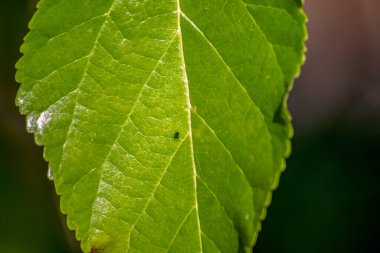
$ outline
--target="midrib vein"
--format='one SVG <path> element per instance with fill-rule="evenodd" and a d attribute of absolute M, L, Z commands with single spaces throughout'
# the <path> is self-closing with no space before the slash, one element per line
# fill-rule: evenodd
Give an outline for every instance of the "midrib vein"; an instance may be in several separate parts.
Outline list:
<path fill-rule="evenodd" d="M 199 245 L 200 252 L 203 252 L 202 243 L 201 228 L 199 216 L 199 211 L 197 191 L 197 172 L 195 164 L 193 138 L 192 133 L 191 112 L 190 91 L 189 86 L 184 55 L 183 40 L 181 28 L 181 13 L 182 13 L 181 9 L 180 0 L 177 0 L 177 4 L 178 26 L 179 48 L 181 61 L 181 67 L 183 75 L 183 80 L 185 87 L 185 91 L 187 107 L 188 121 L 189 136 L 190 142 L 190 147 L 192 163 L 193 175 L 194 188 L 195 206 L 197 222 L 198 227 Z"/>

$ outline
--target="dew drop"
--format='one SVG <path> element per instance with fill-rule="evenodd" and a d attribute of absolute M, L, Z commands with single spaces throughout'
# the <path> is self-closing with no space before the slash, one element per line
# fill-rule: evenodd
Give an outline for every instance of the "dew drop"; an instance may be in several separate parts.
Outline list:
<path fill-rule="evenodd" d="M 249 216 L 250 218 L 249 214 L 246 214 L 245 217 L 246 220 L 249 220 Z"/>
<path fill-rule="evenodd" d="M 51 167 L 49 167 L 47 173 L 47 178 L 51 181 L 55 180 L 54 179 L 54 177 Z"/>
<path fill-rule="evenodd" d="M 17 95 L 16 99 L 16 103 L 18 106 L 22 106 L 24 104 L 26 95 L 27 95 L 27 92 L 23 91 L 25 90 L 20 89 Z"/>
<path fill-rule="evenodd" d="M 42 113 L 41 114 L 38 118 L 36 123 L 37 129 L 37 133 L 39 134 L 43 134 L 44 130 L 46 126 L 49 122 L 51 118 L 51 113 L 48 111 L 46 111 Z"/>
<path fill-rule="evenodd" d="M 90 242 L 92 246 L 93 249 L 103 249 L 107 247 L 113 240 L 113 238 L 105 233 L 106 232 L 96 229 L 95 230 L 92 236 L 91 237 Z"/>
<path fill-rule="evenodd" d="M 21 106 L 24 104 L 24 98 L 20 97 L 18 98 L 17 99 L 17 103 L 20 107 Z"/>
<path fill-rule="evenodd" d="M 26 129 L 28 133 L 33 133 L 35 131 L 37 123 L 38 115 L 34 114 L 31 114 L 26 117 Z"/>

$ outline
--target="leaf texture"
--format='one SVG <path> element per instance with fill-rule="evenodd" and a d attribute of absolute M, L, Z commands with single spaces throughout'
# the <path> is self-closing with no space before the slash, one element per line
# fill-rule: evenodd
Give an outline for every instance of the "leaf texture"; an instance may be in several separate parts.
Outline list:
<path fill-rule="evenodd" d="M 17 64 L 17 80 L 21 85 L 16 100 L 22 114 L 27 115 L 27 130 L 35 134 L 36 143 L 44 146 L 44 157 L 49 163 L 49 170 L 61 199 L 61 211 L 66 214 L 69 228 L 74 229 L 84 252 L 95 250 L 102 252 L 249 252 L 253 247 L 273 191 L 285 166 L 284 160 L 289 154 L 292 131 L 285 101 L 293 79 L 297 75 L 304 56 L 305 20 L 300 1 L 293 0 L 42 0 L 39 5 L 21 50 L 24 55 Z"/>

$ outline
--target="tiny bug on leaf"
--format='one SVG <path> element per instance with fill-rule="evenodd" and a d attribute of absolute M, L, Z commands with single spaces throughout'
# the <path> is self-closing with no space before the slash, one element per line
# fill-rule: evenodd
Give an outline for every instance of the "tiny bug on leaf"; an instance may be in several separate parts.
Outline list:
<path fill-rule="evenodd" d="M 180 133 L 177 131 L 173 134 L 173 139 L 176 140 L 180 139 L 179 138 Z"/>

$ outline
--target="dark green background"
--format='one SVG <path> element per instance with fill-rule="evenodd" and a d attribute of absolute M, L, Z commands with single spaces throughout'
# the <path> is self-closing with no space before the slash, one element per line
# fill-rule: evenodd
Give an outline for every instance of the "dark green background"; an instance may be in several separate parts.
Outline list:
<path fill-rule="evenodd" d="M 380 2 L 375 0 L 334 0 L 306 0 L 306 10 L 309 15 L 309 23 L 308 60 L 290 98 L 290 108 L 294 116 L 295 134 L 292 155 L 287 164 L 287 170 L 282 176 L 279 189 L 274 193 L 273 200 L 255 249 L 255 253 L 322 253 L 377 252 L 378 237 L 380 233 L 380 183 L 380 76 L 380 34 L 378 30 L 380 26 Z M 66 230 L 64 218 L 58 211 L 58 201 L 51 182 L 46 177 L 47 165 L 42 158 L 42 149 L 34 144 L 33 137 L 24 130 L 24 120 L 13 103 L 18 86 L 14 81 L 14 65 L 19 57 L 18 49 L 27 30 L 27 23 L 34 11 L 36 1 L 20 0 L 0 0 L 0 252 L 11 253 L 79 252 L 73 234 Z"/>

